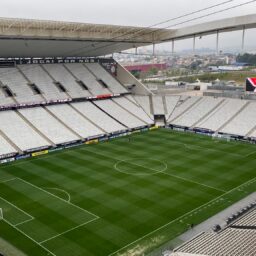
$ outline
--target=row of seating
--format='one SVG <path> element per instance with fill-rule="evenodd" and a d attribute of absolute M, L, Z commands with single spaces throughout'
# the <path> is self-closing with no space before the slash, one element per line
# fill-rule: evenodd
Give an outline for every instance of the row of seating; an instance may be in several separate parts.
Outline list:
<path fill-rule="evenodd" d="M 255 255 L 256 247 L 256 240 L 255 231 L 256 230 L 227 228 L 221 232 L 217 233 L 209 233 L 205 232 L 196 237 L 190 241 L 186 243 L 177 249 L 177 251 L 183 253 L 187 253 L 201 255 L 209 255 L 213 256 L 228 255 L 236 255 L 251 256 Z"/>
<path fill-rule="evenodd" d="M 127 91 L 124 86 L 120 83 L 107 71 L 98 63 L 88 63 L 84 64 L 80 63 L 75 63 L 73 64 L 48 64 L 40 65 L 36 64 L 26 65 L 17 65 L 17 67 L 0 69 L 0 105 L 7 105 L 16 103 L 39 102 L 45 100 L 51 100 L 71 98 L 86 97 L 104 94 L 117 93 L 126 93 Z"/>
<path fill-rule="evenodd" d="M 195 126 L 201 119 L 207 115 L 212 111 L 220 104 L 222 103 L 223 99 L 218 99 L 211 97 L 204 97 L 199 101 L 181 115 L 171 123 L 182 126 L 191 127 Z"/>
<path fill-rule="evenodd" d="M 0 155 L 28 151 L 37 148 L 43 148 L 56 145 L 88 138 L 139 127 L 150 125 L 154 123 L 137 103 L 130 97 L 125 97 L 113 99 L 103 100 L 92 102 L 83 102 L 68 104 L 69 103 L 43 107 L 25 108 L 17 110 L 0 111 Z"/>

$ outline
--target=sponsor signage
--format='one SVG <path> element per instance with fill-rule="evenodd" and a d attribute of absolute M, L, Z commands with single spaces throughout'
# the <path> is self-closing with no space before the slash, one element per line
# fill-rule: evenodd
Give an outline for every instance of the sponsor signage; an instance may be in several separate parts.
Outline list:
<path fill-rule="evenodd" d="M 16 153 L 12 153 L 8 154 L 0 155 L 0 159 L 4 159 L 12 157 L 16 155 Z"/>
<path fill-rule="evenodd" d="M 106 137 L 101 137 L 103 138 L 99 138 L 99 142 L 103 142 L 108 140 L 110 138 Z"/>
<path fill-rule="evenodd" d="M 84 143 L 81 142 L 76 143 L 70 144 L 65 146 L 65 149 L 73 148 L 74 147 L 80 146 Z"/>
<path fill-rule="evenodd" d="M 49 150 L 49 153 L 63 150 L 65 148 L 63 147 L 56 147 L 58 148 L 53 148 Z"/>
<path fill-rule="evenodd" d="M 15 161 L 15 158 L 13 157 L 11 158 L 0 160 L 1 165 L 2 164 L 7 163 Z"/>
<path fill-rule="evenodd" d="M 26 155 L 21 155 L 16 157 L 16 160 L 26 159 L 31 157 L 31 154 L 24 154 Z"/>
<path fill-rule="evenodd" d="M 42 150 L 44 151 L 35 152 L 31 154 L 33 158 L 34 157 L 44 155 L 49 153 L 49 151 L 47 150 Z"/>
<path fill-rule="evenodd" d="M 158 126 L 152 126 L 154 127 L 150 127 L 149 130 L 155 130 L 159 128 Z"/>
<path fill-rule="evenodd" d="M 97 144 L 99 141 L 99 139 L 93 139 L 95 140 L 90 140 L 85 142 L 84 144 L 88 145 L 93 144 Z"/>

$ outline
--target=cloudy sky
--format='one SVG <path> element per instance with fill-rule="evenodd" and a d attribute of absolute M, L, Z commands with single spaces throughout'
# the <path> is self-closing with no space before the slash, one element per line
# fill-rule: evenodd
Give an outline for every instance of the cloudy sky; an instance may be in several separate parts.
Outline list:
<path fill-rule="evenodd" d="M 168 19 L 174 18 L 180 15 L 201 9 L 213 5 L 228 1 L 226 0 L 158 0 L 156 1 L 152 0 L 0 0 L 0 17 L 26 18 L 70 21 L 106 24 L 130 25 L 137 26 L 149 26 Z M 256 14 L 256 1 L 248 5 L 199 20 L 193 23 L 235 16 L 250 14 Z M 191 16 L 185 19 L 191 18 L 219 10 L 250 1 L 251 0 L 235 0 L 224 5 L 202 13 Z M 240 44 L 240 33 L 236 32 L 222 38 L 223 44 Z M 163 26 L 172 26 L 173 24 L 185 20 L 180 18 L 179 20 L 162 25 Z M 187 47 L 188 42 L 181 42 L 181 47 Z M 215 41 L 209 37 L 208 42 Z M 185 25 L 192 25 L 191 21 Z M 206 41 L 201 44 L 204 45 Z"/>

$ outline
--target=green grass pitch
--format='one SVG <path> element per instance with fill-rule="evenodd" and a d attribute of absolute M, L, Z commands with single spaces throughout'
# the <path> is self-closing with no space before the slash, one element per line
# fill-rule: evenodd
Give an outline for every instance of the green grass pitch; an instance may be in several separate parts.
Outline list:
<path fill-rule="evenodd" d="M 256 159 L 256 145 L 214 140 L 210 137 L 159 129 L 159 130 L 132 135 L 130 142 L 126 137 L 94 145 L 88 145 L 6 165 L 0 167 L 0 207 L 3 213 L 3 218 L 0 222 L 0 236 L 24 253 L 33 256 L 51 255 L 62 256 L 74 256 L 143 255 L 173 239 L 186 230 L 191 223 L 197 224 L 249 194 L 255 191 L 256 183 L 255 171 Z"/>

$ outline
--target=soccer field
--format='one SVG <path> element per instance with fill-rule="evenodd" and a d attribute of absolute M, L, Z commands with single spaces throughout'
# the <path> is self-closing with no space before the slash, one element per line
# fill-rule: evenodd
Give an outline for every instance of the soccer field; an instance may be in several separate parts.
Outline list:
<path fill-rule="evenodd" d="M 75 256 L 142 255 L 151 251 L 176 237 L 187 229 L 189 225 L 199 223 L 254 191 L 256 187 L 256 145 L 214 140 L 209 137 L 160 129 L 158 130 L 133 135 L 129 141 L 128 136 L 95 145 L 87 145 L 77 148 L 54 153 L 36 158 L 24 160 L 0 167 L 0 208 L 2 208 L 3 218 L 0 222 L 0 236 L 28 255 L 35 256 L 47 255 L 66 256 Z"/>

